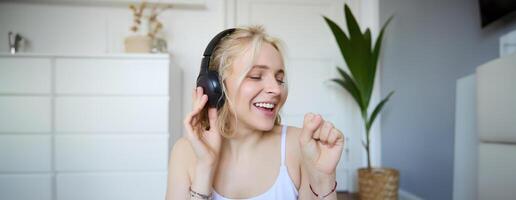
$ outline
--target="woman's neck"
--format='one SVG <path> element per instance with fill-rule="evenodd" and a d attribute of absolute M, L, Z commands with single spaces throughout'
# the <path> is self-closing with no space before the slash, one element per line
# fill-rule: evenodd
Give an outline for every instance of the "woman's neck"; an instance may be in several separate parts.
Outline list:
<path fill-rule="evenodd" d="M 230 159 L 237 162 L 242 160 L 243 158 L 247 158 L 255 151 L 258 146 L 263 140 L 266 135 L 274 130 L 266 131 L 259 130 L 251 128 L 241 124 L 239 124 L 238 129 L 234 129 L 233 137 L 223 139 L 221 152 L 226 159 Z"/>

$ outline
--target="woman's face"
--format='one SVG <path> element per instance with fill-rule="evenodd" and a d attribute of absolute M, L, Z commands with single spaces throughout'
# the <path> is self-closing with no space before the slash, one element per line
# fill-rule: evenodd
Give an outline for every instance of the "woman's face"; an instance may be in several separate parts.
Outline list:
<path fill-rule="evenodd" d="M 247 64 L 252 59 L 248 53 L 243 54 L 235 59 L 231 67 L 230 74 L 226 80 L 226 86 L 228 91 L 228 95 L 236 106 L 236 111 L 238 118 L 238 122 L 248 127 L 264 131 L 271 130 L 274 126 L 275 119 L 280 109 L 286 100 L 287 96 L 287 87 L 285 82 L 285 70 L 283 60 L 277 50 L 269 43 L 265 42 L 259 51 L 250 71 L 244 77 L 240 85 L 237 85 L 240 77 Z"/>

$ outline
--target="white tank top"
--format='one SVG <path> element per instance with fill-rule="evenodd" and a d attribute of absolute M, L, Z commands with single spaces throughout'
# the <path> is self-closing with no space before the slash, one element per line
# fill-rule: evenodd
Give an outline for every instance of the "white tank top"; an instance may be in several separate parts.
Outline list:
<path fill-rule="evenodd" d="M 287 125 L 282 125 L 281 142 L 281 164 L 278 177 L 276 179 L 275 183 L 266 192 L 254 197 L 248 199 L 251 200 L 298 200 L 298 192 L 295 186 L 288 173 L 287 168 L 285 164 L 286 156 L 285 158 L 286 152 L 286 141 Z M 213 200 L 231 200 L 226 198 L 219 194 L 213 189 Z"/>

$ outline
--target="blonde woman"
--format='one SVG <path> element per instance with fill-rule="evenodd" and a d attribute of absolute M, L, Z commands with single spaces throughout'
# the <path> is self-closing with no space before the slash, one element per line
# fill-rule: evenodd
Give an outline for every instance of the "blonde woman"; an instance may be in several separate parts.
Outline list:
<path fill-rule="evenodd" d="M 302 129 L 281 124 L 279 113 L 288 96 L 285 67 L 279 41 L 267 35 L 261 25 L 236 29 L 219 40 L 209 60 L 209 69 L 218 72 L 218 78 L 223 92 L 222 105 L 211 107 L 207 105 L 208 97 L 200 86 L 192 91 L 193 108 L 183 121 L 187 133 L 175 143 L 171 153 L 168 179 L 167 200 L 202 199 L 242 199 L 265 200 L 318 199 L 337 199 L 335 189 L 337 185 L 335 172 L 344 144 L 343 134 L 319 115 L 311 113 L 305 115 Z"/>

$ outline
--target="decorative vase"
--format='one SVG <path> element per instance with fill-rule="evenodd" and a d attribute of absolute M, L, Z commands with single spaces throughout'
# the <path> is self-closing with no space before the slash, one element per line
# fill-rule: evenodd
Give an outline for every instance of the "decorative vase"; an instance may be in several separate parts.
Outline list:
<path fill-rule="evenodd" d="M 152 48 L 152 40 L 150 37 L 143 35 L 135 35 L 126 37 L 124 42 L 125 46 L 125 52 L 130 53 L 150 53 Z"/>
<path fill-rule="evenodd" d="M 166 53 L 168 51 L 167 42 L 164 38 L 158 37 L 157 37 L 152 40 L 152 45 L 151 52 L 154 53 Z"/>
<path fill-rule="evenodd" d="M 367 168 L 359 168 L 358 171 L 359 181 L 359 196 L 361 200 L 398 200 L 399 176 L 399 171 L 395 169 L 389 168 L 371 168 L 371 171 Z"/>

